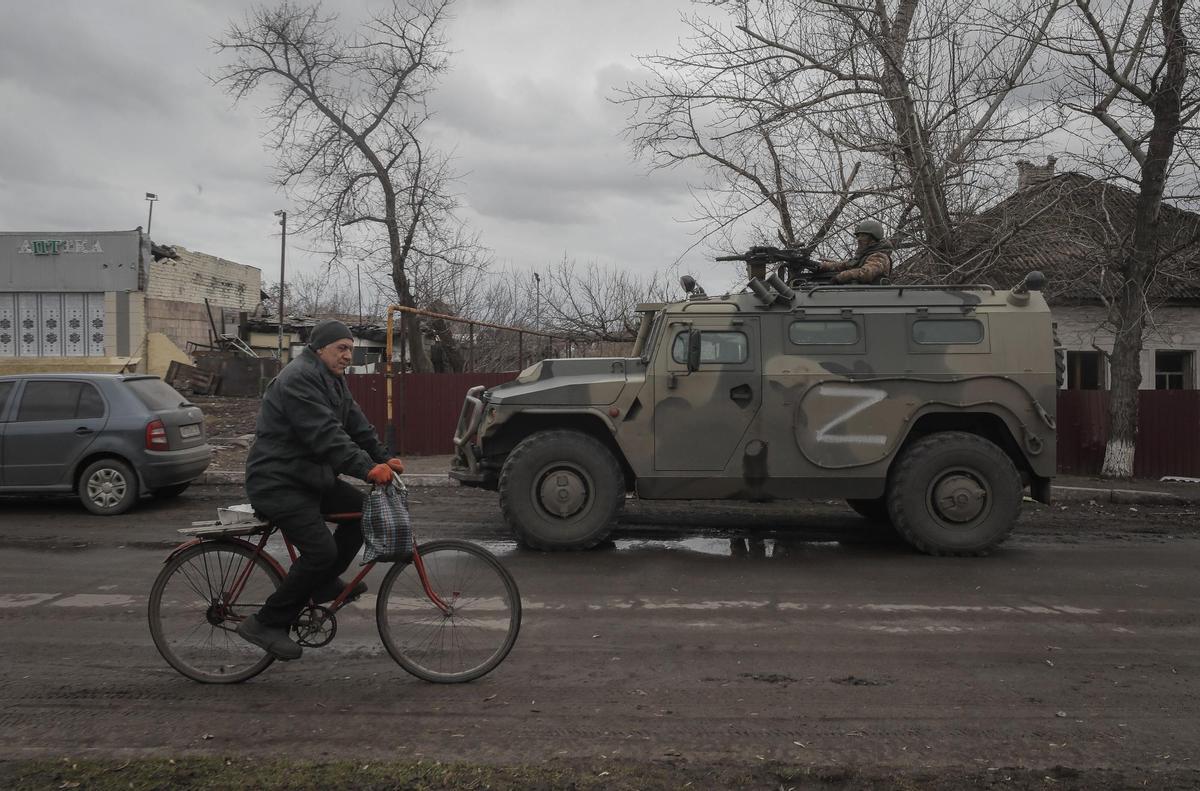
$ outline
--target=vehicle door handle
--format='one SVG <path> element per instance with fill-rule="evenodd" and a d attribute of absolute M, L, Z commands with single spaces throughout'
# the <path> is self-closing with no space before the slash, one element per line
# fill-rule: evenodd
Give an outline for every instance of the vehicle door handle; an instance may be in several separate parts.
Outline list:
<path fill-rule="evenodd" d="M 82 436 L 89 435 L 95 433 L 92 429 L 85 427 L 79 427 L 73 432 L 77 435 Z"/>
<path fill-rule="evenodd" d="M 753 398 L 752 388 L 748 385 L 744 384 L 732 388 L 729 395 L 731 400 L 743 406 L 749 403 Z"/>

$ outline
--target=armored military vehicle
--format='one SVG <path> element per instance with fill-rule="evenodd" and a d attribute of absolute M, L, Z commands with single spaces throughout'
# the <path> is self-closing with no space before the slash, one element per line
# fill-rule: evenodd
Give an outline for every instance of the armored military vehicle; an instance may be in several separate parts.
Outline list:
<path fill-rule="evenodd" d="M 452 477 L 467 485 L 499 491 L 504 517 L 521 543 L 544 550 L 583 549 L 608 536 L 630 491 L 644 499 L 740 499 L 843 498 L 865 518 L 888 523 L 919 551 L 944 555 L 986 554 L 1011 533 L 1027 488 L 1033 498 L 1048 503 L 1055 462 L 1056 365 L 1050 312 L 1040 292 L 1044 278 L 1035 271 L 1009 291 L 988 286 L 834 285 L 811 275 L 753 277 L 743 292 L 709 297 L 689 276 L 682 279 L 688 298 L 671 304 L 640 304 L 641 328 L 628 358 L 544 360 L 522 371 L 513 383 L 469 390 L 456 431 Z"/>

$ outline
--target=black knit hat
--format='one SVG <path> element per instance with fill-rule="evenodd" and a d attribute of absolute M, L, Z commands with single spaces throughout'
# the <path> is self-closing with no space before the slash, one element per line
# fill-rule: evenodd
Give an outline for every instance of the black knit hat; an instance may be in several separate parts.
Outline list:
<path fill-rule="evenodd" d="M 342 339 L 354 339 L 348 327 L 342 322 L 335 319 L 326 319 L 315 325 L 309 336 L 308 345 L 314 351 Z"/>

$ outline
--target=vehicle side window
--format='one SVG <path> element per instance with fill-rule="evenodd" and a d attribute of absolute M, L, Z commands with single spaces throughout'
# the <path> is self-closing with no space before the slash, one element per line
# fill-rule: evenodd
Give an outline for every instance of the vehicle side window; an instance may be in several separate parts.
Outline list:
<path fill-rule="evenodd" d="M 26 383 L 16 419 L 21 422 L 75 419 L 82 386 L 81 382 L 55 381 L 35 381 Z"/>
<path fill-rule="evenodd" d="M 8 381 L 10 382 L 0 382 L 0 418 L 3 417 L 8 399 L 15 386 L 14 382 Z"/>
<path fill-rule="evenodd" d="M 104 417 L 105 412 L 105 403 L 95 385 L 84 383 L 81 388 L 75 417 L 80 419 Z"/>
<path fill-rule="evenodd" d="M 939 345 L 956 344 L 978 344 L 984 339 L 984 330 L 981 322 L 974 319 L 940 319 L 936 320 L 917 320 L 912 323 L 912 340 L 919 344 Z"/>
<path fill-rule="evenodd" d="M 857 343 L 859 339 L 858 325 L 854 321 L 844 320 L 806 320 L 792 322 L 789 327 L 789 338 L 792 343 L 800 345 L 852 345 Z"/>
<path fill-rule="evenodd" d="M 701 331 L 701 363 L 715 363 L 738 364 L 746 362 L 749 356 L 748 341 L 746 333 L 735 331 Z M 687 331 L 678 334 L 672 345 L 672 358 L 676 363 L 687 364 Z"/>

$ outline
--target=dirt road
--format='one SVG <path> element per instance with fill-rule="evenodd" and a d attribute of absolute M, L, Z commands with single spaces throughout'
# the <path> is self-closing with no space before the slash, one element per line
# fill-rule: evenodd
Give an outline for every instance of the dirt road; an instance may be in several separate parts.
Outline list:
<path fill-rule="evenodd" d="M 999 777 L 994 773 L 1015 766 L 1050 771 L 1058 787 L 1120 787 L 1154 777 L 1160 786 L 1196 781 L 1200 652 L 1200 534 L 1194 509 L 1117 506 L 1028 507 L 1012 540 L 988 559 L 935 559 L 870 539 L 858 518 L 838 503 L 774 506 L 630 503 L 623 525 L 609 546 L 592 552 L 548 555 L 519 550 L 508 539 L 493 495 L 448 489 L 413 490 L 419 536 L 462 536 L 485 543 L 500 554 L 520 583 L 526 613 L 520 639 L 509 659 L 488 678 L 463 686 L 431 686 L 408 676 L 386 656 L 375 635 L 370 598 L 341 614 L 336 642 L 237 687 L 205 687 L 182 679 L 157 656 L 145 626 L 145 597 L 173 538 L 172 529 L 239 498 L 237 492 L 208 489 L 169 504 L 152 503 L 121 520 L 86 517 L 69 501 L 8 500 L 0 503 L 0 691 L 1 757 L 264 756 L 321 759 L 458 761 L 508 767 L 556 760 L 596 776 L 607 767 L 629 766 L 869 767 L 885 776 Z"/>

